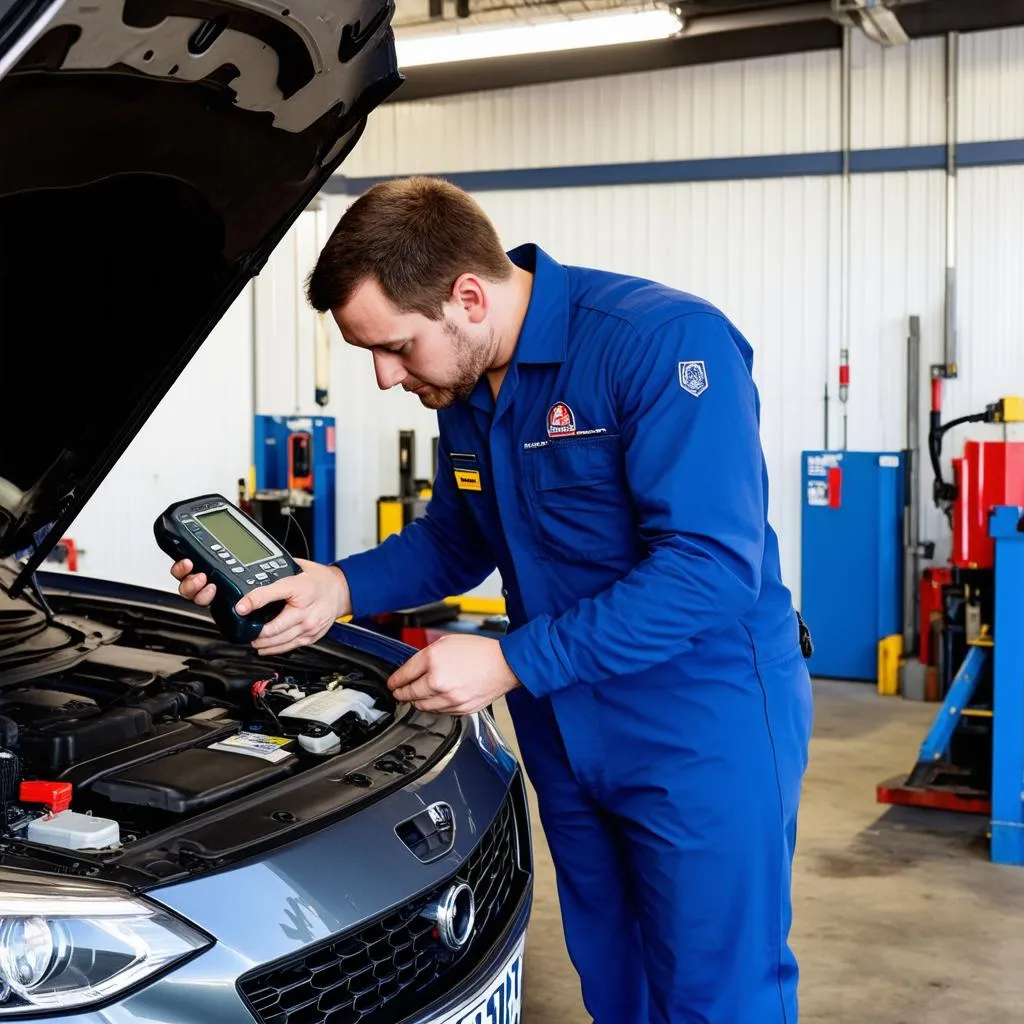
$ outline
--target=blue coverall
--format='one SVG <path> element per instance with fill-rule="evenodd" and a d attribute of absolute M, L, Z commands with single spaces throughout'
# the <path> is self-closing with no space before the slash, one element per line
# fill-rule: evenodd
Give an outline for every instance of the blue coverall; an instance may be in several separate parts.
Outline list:
<path fill-rule="evenodd" d="M 426 514 L 373 550 L 342 560 L 358 616 L 393 610 L 468 591 L 499 568 L 511 625 L 500 646 L 522 685 L 506 698 L 556 869 L 567 949 L 580 975 L 585 1004 L 596 1024 L 796 1024 L 797 964 L 787 941 L 791 920 L 790 881 L 799 794 L 812 726 L 810 685 L 790 594 L 781 579 L 777 538 L 767 519 L 768 481 L 759 435 L 760 402 L 751 374 L 752 348 L 721 312 L 700 299 L 650 281 L 561 265 L 535 245 L 525 245 L 508 255 L 534 276 L 527 315 L 496 403 L 485 377 L 469 398 L 439 412 L 438 474 Z"/>

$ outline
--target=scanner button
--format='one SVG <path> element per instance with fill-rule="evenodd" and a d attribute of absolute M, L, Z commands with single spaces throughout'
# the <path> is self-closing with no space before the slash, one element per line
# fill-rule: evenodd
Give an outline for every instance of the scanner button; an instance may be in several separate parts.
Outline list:
<path fill-rule="evenodd" d="M 217 544 L 213 544 L 212 546 L 211 544 L 211 550 L 215 552 L 219 552 L 222 550 L 222 546 Z"/>
<path fill-rule="evenodd" d="M 245 571 L 244 566 L 237 566 L 231 569 L 233 573 L 241 573 Z"/>
<path fill-rule="evenodd" d="M 258 580 L 264 580 L 268 578 L 268 574 L 263 572 L 255 573 L 255 578 Z"/>

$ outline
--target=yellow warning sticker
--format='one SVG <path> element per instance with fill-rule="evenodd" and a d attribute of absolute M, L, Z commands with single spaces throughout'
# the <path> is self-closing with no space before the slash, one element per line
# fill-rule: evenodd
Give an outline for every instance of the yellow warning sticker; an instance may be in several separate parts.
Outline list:
<path fill-rule="evenodd" d="M 471 470 L 457 469 L 454 471 L 457 485 L 459 490 L 476 491 L 481 491 L 481 476 L 479 470 Z"/>

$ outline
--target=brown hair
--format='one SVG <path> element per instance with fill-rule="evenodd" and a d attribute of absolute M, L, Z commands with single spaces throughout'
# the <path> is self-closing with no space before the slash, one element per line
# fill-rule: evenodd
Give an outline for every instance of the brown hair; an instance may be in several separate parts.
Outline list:
<path fill-rule="evenodd" d="M 348 208 L 332 232 L 306 284 L 308 301 L 320 313 L 345 305 L 358 285 L 371 278 L 376 280 L 384 293 L 402 312 L 419 312 L 434 320 L 440 319 L 456 279 L 469 271 L 489 280 L 506 280 L 512 272 L 512 264 L 505 253 L 493 224 L 471 196 L 446 181 L 421 176 L 377 183 Z"/>

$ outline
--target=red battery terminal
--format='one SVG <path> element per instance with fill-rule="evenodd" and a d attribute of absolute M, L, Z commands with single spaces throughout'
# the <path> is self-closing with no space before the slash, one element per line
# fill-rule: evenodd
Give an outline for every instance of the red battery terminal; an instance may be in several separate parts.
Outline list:
<path fill-rule="evenodd" d="M 19 795 L 19 801 L 23 803 L 40 803 L 46 805 L 52 813 L 58 814 L 69 809 L 72 797 L 72 783 L 45 781 L 25 781 L 20 784 Z"/>

